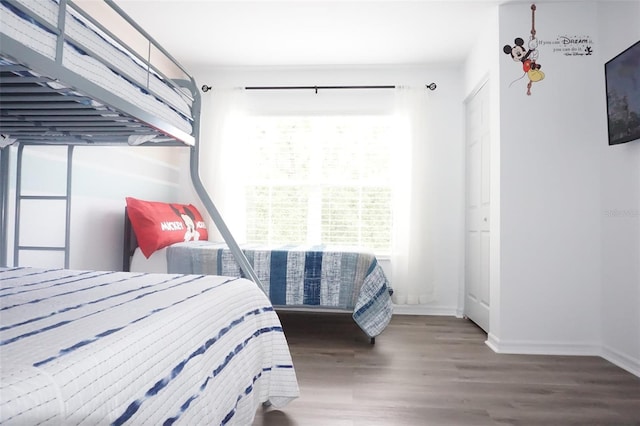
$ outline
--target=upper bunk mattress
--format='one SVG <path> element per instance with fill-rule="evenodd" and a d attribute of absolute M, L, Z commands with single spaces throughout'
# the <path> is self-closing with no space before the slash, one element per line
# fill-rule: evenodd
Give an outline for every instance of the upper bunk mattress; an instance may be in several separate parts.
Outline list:
<path fill-rule="evenodd" d="M 118 110 L 118 102 L 108 102 L 114 96 L 141 111 L 140 118 L 151 126 L 155 124 L 177 130 L 176 134 L 192 135 L 192 96 L 186 89 L 178 88 L 169 83 L 119 44 L 100 33 L 72 7 L 66 6 L 63 49 L 58 50 L 56 30 L 58 23 L 59 2 L 53 0 L 9 2 L 2 0 L 0 4 L 0 34 L 5 37 L 0 45 L 0 54 L 4 65 L 25 65 L 32 77 L 50 77 L 54 82 L 47 85 L 56 90 L 79 90 L 79 81 L 83 80 L 102 89 L 100 94 L 80 92 L 95 100 L 95 107 L 100 108 L 102 103 L 113 109 Z M 16 74 L 24 77 L 27 72 L 20 70 Z M 64 71 L 64 76 L 56 75 L 59 68 Z M 43 60 L 33 60 L 32 52 L 37 53 L 35 57 Z M 18 48 L 11 48 L 14 40 Z"/>
<path fill-rule="evenodd" d="M 0 268 L 0 350 L 1 366 L 0 395 L 0 424 L 186 424 L 251 424 L 258 404 L 268 400 L 278 407 L 298 396 L 298 386 L 288 347 L 279 320 L 267 298 L 252 281 L 227 277 L 36 269 L 30 268 Z"/>

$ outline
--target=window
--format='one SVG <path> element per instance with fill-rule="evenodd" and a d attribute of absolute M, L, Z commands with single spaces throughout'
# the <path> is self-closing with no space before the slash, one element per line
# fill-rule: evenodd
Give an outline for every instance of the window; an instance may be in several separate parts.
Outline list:
<path fill-rule="evenodd" d="M 245 190 L 247 242 L 274 244 L 327 244 L 361 246 L 373 249 L 378 253 L 390 252 L 392 219 L 391 161 L 393 117 L 381 115 L 359 116 L 256 116 L 247 118 L 248 163 Z"/>

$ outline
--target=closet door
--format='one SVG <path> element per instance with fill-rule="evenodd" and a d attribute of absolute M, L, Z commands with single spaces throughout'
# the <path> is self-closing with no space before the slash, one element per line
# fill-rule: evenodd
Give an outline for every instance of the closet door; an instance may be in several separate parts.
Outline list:
<path fill-rule="evenodd" d="M 489 264 L 490 218 L 489 214 L 490 198 L 489 186 L 490 182 L 490 145 L 489 96 L 488 83 L 485 83 L 466 103 L 466 258 L 465 283 L 465 316 L 472 320 L 488 333 L 489 321 L 490 299 L 489 279 L 490 275 Z"/>

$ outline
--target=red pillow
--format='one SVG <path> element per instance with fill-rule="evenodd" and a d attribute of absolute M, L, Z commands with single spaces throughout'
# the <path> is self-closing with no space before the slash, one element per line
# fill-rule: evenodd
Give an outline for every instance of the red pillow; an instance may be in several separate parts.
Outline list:
<path fill-rule="evenodd" d="M 208 234 L 205 223 L 201 215 L 195 206 L 182 204 L 146 201 L 126 196 L 127 212 L 139 246 L 144 255 L 148 258 L 155 251 L 177 242 L 208 239 Z"/>

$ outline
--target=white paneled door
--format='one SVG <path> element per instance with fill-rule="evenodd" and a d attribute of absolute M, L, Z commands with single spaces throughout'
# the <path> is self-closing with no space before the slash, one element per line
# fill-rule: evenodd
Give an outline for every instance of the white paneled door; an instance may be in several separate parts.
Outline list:
<path fill-rule="evenodd" d="M 472 320 L 488 333 L 489 330 L 489 319 L 490 301 L 489 282 L 490 272 L 489 268 L 490 204 L 490 149 L 489 94 L 488 83 L 485 83 L 478 91 L 467 100 L 465 113 L 466 117 L 466 259 L 465 282 L 465 316 Z"/>

